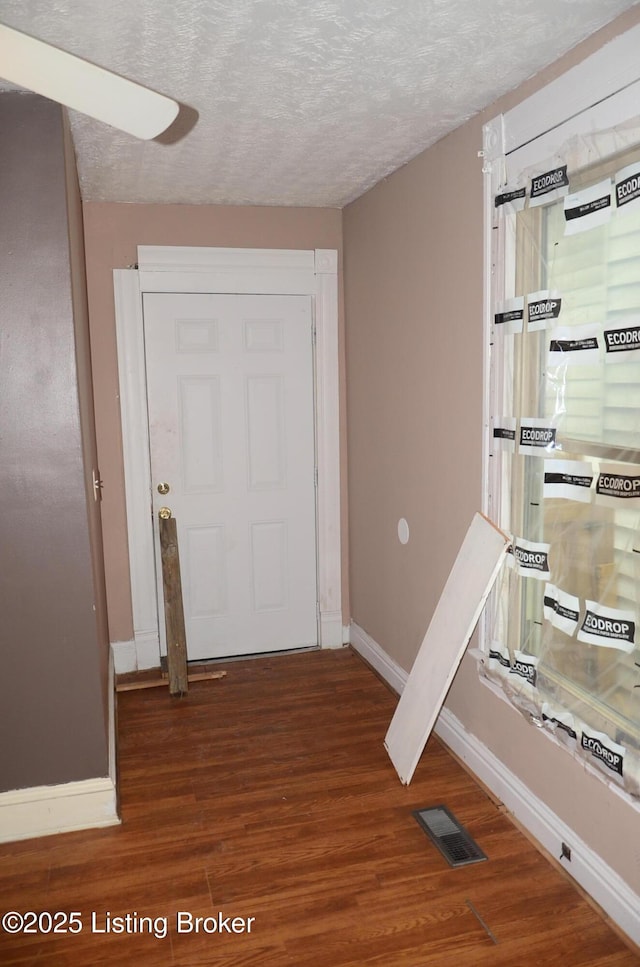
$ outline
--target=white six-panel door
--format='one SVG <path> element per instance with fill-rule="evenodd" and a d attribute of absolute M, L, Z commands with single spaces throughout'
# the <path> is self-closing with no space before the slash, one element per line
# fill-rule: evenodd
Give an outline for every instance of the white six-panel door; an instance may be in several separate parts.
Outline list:
<path fill-rule="evenodd" d="M 317 608 L 313 362 L 311 299 L 306 296 L 146 293 L 143 302 L 153 508 L 156 539 L 158 510 L 167 506 L 177 522 L 189 660 L 289 649 L 317 644 Z M 158 492 L 161 484 L 169 485 L 167 494 Z"/>

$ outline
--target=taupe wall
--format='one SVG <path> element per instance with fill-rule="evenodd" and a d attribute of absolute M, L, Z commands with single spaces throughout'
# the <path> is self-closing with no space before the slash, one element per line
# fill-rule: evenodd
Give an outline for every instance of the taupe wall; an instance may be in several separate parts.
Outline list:
<path fill-rule="evenodd" d="M 36 96 L 16 93 L 0 95 L 0 286 L 2 293 L 0 427 L 3 439 L 0 465 L 2 577 L 0 584 L 2 687 L 0 742 L 0 791 L 79 780 L 108 775 L 107 686 L 107 639 L 97 626 L 100 600 L 95 584 L 88 516 L 80 416 L 79 384 L 90 385 L 86 350 L 76 363 L 76 344 L 87 347 L 86 310 L 82 313 L 82 282 L 72 283 L 72 266 L 82 272 L 82 240 L 79 199 L 60 108 Z M 78 307 L 77 334 L 74 326 L 73 289 Z M 90 430 L 90 402 L 82 403 Z"/>
<path fill-rule="evenodd" d="M 483 123 L 527 96 L 609 38 L 640 20 L 637 10 L 624 16 L 549 70 L 441 141 L 345 209 L 343 221 L 349 450 L 350 581 L 352 617 L 407 671 L 411 666 L 469 521 L 481 504 L 482 337 L 482 263 L 483 251 L 481 147 Z M 479 682 L 474 660 L 466 657 L 447 700 L 452 713 L 640 893 L 640 868 L 637 852 L 624 845 L 637 839 L 638 812 L 612 793 Z M 410 542 L 403 547 L 397 539 L 397 521 L 405 516 L 410 528 Z"/>
<path fill-rule="evenodd" d="M 130 641 L 133 636 L 127 539 L 114 308 L 113 269 L 135 264 L 138 244 L 298 249 L 330 248 L 338 250 L 340 266 L 342 250 L 341 211 L 328 209 L 312 209 L 86 203 L 84 207 L 85 235 L 97 433 L 101 475 L 104 479 L 103 520 L 109 625 L 111 641 Z M 342 482 L 344 497 L 342 504 L 344 544 L 343 553 L 343 611 L 345 623 L 349 621 L 347 542 L 346 474 Z M 344 401 L 343 323 L 340 309 L 341 396 Z M 346 469 L 344 406 L 342 412 L 343 465 Z"/>

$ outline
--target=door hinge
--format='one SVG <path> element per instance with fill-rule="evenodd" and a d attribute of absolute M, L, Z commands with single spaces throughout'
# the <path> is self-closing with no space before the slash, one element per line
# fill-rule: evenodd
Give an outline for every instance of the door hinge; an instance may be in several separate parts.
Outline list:
<path fill-rule="evenodd" d="M 92 484 L 94 500 L 97 502 L 102 500 L 102 492 L 104 484 L 103 480 L 101 478 L 98 470 L 94 468 L 92 471 Z"/>
<path fill-rule="evenodd" d="M 318 486 L 319 475 L 318 473 L 318 466 L 314 467 L 314 486 L 317 490 Z"/>

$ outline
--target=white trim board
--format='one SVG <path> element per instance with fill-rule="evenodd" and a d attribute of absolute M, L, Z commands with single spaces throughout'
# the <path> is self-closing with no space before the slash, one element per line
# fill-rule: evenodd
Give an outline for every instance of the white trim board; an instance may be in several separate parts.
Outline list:
<path fill-rule="evenodd" d="M 136 644 L 134 640 L 122 642 L 112 642 L 110 646 L 116 675 L 133 672 L 138 670 L 138 661 L 137 657 Z"/>
<path fill-rule="evenodd" d="M 610 866 L 589 847 L 477 738 L 466 731 L 461 722 L 446 708 L 442 708 L 434 730 L 438 736 L 467 766 L 478 779 L 500 799 L 517 820 L 550 855 L 559 856 L 562 842 L 570 842 L 572 850 L 571 868 L 566 870 L 633 942 L 640 945 L 640 898 Z M 401 693 L 408 678 L 408 673 L 395 662 L 373 638 L 354 622 L 351 626 L 351 645 L 397 693 Z"/>
<path fill-rule="evenodd" d="M 483 157 L 489 161 L 514 151 L 634 84 L 640 77 L 640 67 L 637 54 L 640 44 L 640 24 L 609 42 L 569 70 L 485 126 Z"/>
<path fill-rule="evenodd" d="M 504 559 L 511 540 L 484 516 L 477 513 L 473 517 L 435 609 L 385 738 L 385 746 L 402 783 L 409 784 L 478 620 Z"/>
<path fill-rule="evenodd" d="M 78 830 L 116 825 L 120 823 L 117 811 L 115 784 L 110 776 L 50 786 L 42 786 L 0 793 L 0 842 L 7 842 Z"/>
<path fill-rule="evenodd" d="M 313 299 L 316 331 L 315 372 L 316 445 L 318 466 L 317 505 L 319 627 L 321 647 L 339 648 L 343 645 L 341 575 L 338 335 L 338 263 L 336 250 L 287 250 L 138 246 L 138 271 L 114 270 L 114 280 L 123 448 L 136 670 L 160 665 L 159 615 L 156 595 L 153 526 L 150 514 L 151 479 L 150 475 L 142 311 L 142 297 L 145 292 L 191 292 L 310 295 Z M 117 670 L 132 670 L 129 643 L 116 644 Z"/>
<path fill-rule="evenodd" d="M 352 647 L 380 676 L 399 697 L 407 683 L 408 673 L 389 656 L 367 632 L 354 622 L 351 626 L 350 643 Z"/>
<path fill-rule="evenodd" d="M 0 842 L 8 842 L 78 830 L 103 827 L 120 824 L 117 805 L 116 729 L 115 656 L 112 650 L 109 657 L 108 684 L 108 776 L 48 786 L 40 786 L 8 791 L 0 794 Z"/>

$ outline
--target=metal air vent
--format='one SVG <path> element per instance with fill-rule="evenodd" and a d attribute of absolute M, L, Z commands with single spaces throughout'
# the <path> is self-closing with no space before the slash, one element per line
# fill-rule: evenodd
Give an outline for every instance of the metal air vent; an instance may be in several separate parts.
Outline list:
<path fill-rule="evenodd" d="M 452 867 L 457 867 L 487 860 L 488 858 L 478 845 L 456 819 L 445 805 L 437 805 L 412 812 L 414 817 Z"/>

